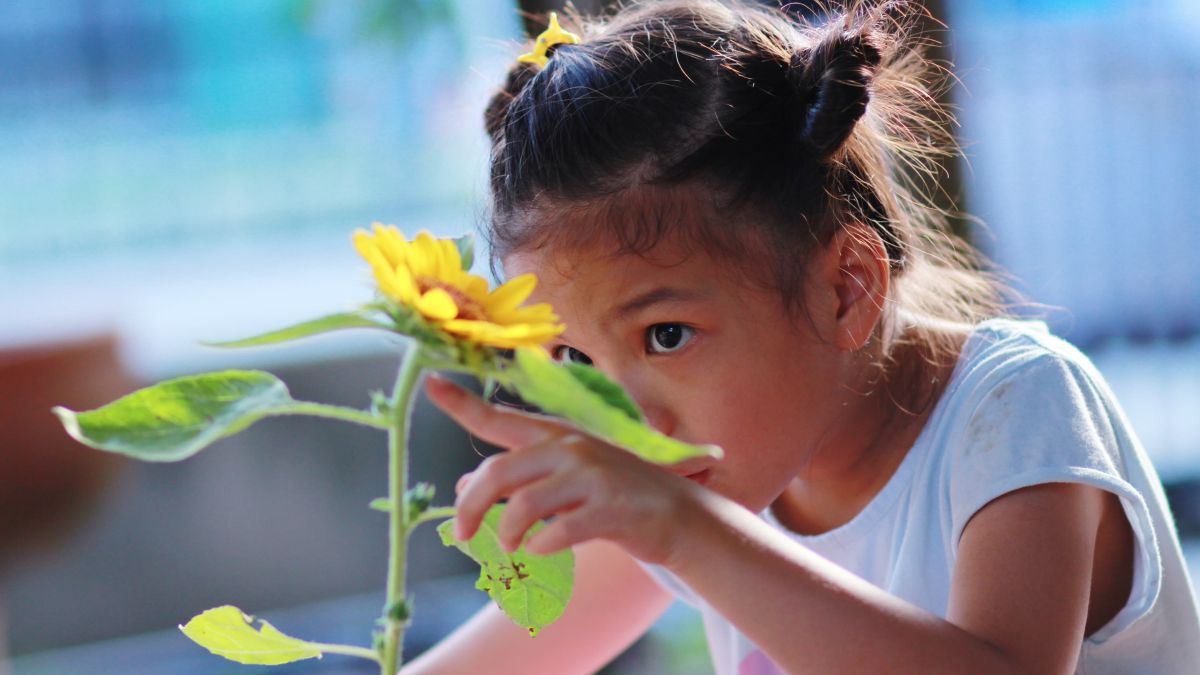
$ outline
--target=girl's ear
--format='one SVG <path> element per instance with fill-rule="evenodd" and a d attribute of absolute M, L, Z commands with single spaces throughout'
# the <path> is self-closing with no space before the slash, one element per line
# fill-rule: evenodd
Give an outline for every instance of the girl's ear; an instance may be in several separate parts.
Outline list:
<path fill-rule="evenodd" d="M 838 230 L 823 251 L 819 265 L 820 279 L 830 291 L 831 305 L 824 320 L 832 323 L 834 343 L 840 351 L 855 351 L 864 346 L 872 335 L 883 313 L 890 282 L 890 270 L 884 242 L 874 229 L 856 222 Z"/>

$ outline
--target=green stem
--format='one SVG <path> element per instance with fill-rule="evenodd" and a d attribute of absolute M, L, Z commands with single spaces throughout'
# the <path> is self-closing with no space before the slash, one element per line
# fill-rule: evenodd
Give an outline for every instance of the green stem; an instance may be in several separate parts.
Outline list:
<path fill-rule="evenodd" d="M 409 526 L 409 533 L 417 526 L 427 521 L 454 517 L 456 512 L 455 507 L 451 506 L 445 507 L 433 507 L 428 509 L 419 515 Z"/>
<path fill-rule="evenodd" d="M 304 641 L 314 646 L 323 652 L 353 656 L 371 660 L 376 662 L 380 662 L 380 656 L 375 650 L 363 647 L 359 647 L 347 645 L 320 643 Z"/>
<path fill-rule="evenodd" d="M 311 402 L 297 402 L 268 412 L 269 415 L 304 415 L 343 420 L 375 428 L 387 430 L 392 428 L 391 420 L 365 411 Z"/>
<path fill-rule="evenodd" d="M 389 495 L 391 502 L 389 534 L 390 548 L 386 598 L 384 609 L 386 625 L 381 663 L 382 675 L 395 675 L 402 660 L 404 630 L 407 616 L 397 617 L 393 611 L 399 602 L 405 602 L 405 579 L 407 536 L 409 525 L 406 521 L 406 506 L 404 497 L 407 487 L 409 425 L 416 386 L 423 367 L 420 343 L 414 340 L 409 343 L 396 381 L 391 401 L 392 418 L 389 433 Z"/>

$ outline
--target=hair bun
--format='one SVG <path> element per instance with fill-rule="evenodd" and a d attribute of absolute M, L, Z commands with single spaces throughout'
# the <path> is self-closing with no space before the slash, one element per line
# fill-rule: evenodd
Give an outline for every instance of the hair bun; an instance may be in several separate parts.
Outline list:
<path fill-rule="evenodd" d="M 491 139 L 495 140 L 505 125 L 509 104 L 539 72 L 538 68 L 530 63 L 514 62 L 507 74 L 503 87 L 492 96 L 487 105 L 484 115 L 485 130 Z"/>
<path fill-rule="evenodd" d="M 849 27 L 846 23 L 838 22 L 831 26 L 828 34 L 812 47 L 801 49 L 792 55 L 788 76 L 801 103 L 802 118 L 799 135 L 801 140 L 813 148 L 819 158 L 826 159 L 836 152 L 848 138 L 858 120 L 864 115 L 870 96 L 870 83 L 882 60 L 882 51 L 871 42 L 869 33 L 861 29 L 856 30 Z"/>

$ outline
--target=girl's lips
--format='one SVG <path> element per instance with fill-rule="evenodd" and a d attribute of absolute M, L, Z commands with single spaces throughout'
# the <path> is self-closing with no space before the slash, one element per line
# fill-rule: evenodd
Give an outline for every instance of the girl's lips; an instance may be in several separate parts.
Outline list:
<path fill-rule="evenodd" d="M 706 469 L 686 476 L 684 477 L 701 485 L 705 485 L 710 477 L 711 469 Z"/>

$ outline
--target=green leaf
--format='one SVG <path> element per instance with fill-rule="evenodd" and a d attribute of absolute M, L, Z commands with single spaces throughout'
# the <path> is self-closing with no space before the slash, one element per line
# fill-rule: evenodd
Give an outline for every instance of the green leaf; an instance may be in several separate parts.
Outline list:
<path fill-rule="evenodd" d="M 261 630 L 256 630 L 252 624 L 254 617 L 245 615 L 236 607 L 228 605 L 207 610 L 179 628 L 185 635 L 214 654 L 239 663 L 261 665 L 277 665 L 312 658 L 321 658 L 322 652 L 318 645 L 285 635 L 264 620 L 260 620 Z"/>
<path fill-rule="evenodd" d="M 226 348 L 251 347 L 280 343 L 328 332 L 353 328 L 377 328 L 392 331 L 394 326 L 373 319 L 361 312 L 348 312 L 334 314 L 290 326 L 285 328 L 238 340 L 219 342 L 201 342 L 207 346 Z"/>
<path fill-rule="evenodd" d="M 454 518 L 443 522 L 437 528 L 444 545 L 456 547 L 481 565 L 481 572 L 475 587 L 486 592 L 512 620 L 534 636 L 545 626 L 551 624 L 561 616 L 571 596 L 574 576 L 574 555 L 570 548 L 548 556 L 539 556 L 528 553 L 521 547 L 511 553 L 504 550 L 499 541 L 497 525 L 504 506 L 496 505 L 487 512 L 476 535 L 466 542 L 457 541 L 453 535 Z M 527 538 L 545 526 L 539 522 L 529 529 Z"/>
<path fill-rule="evenodd" d="M 60 406 L 53 409 L 70 435 L 80 442 L 93 448 L 115 452 L 148 461 L 175 461 L 187 458 L 213 442 L 242 430 L 266 415 L 286 413 L 289 407 L 301 404 L 292 399 L 284 383 L 271 374 L 258 371 L 226 371 L 172 379 L 137 391 L 93 411 L 76 412 Z"/>
<path fill-rule="evenodd" d="M 594 393 L 601 397 L 607 404 L 624 412 L 633 420 L 637 422 L 644 422 L 644 415 L 637 405 L 618 384 L 609 379 L 600 371 L 593 367 L 579 363 L 568 363 L 564 367 L 578 381 Z"/>
<path fill-rule="evenodd" d="M 382 497 L 371 500 L 369 504 L 369 508 L 375 510 L 390 513 L 392 502 L 389 498 Z"/>
<path fill-rule="evenodd" d="M 714 445 L 696 446 L 673 439 L 640 422 L 640 411 L 633 405 L 634 418 L 628 406 L 619 402 L 629 398 L 622 392 L 618 398 L 612 394 L 612 389 L 619 390 L 619 386 L 605 379 L 606 384 L 598 385 L 600 374 L 586 376 L 591 382 L 581 379 L 575 370 L 558 365 L 533 349 L 517 349 L 515 358 L 516 372 L 513 377 L 506 378 L 524 400 L 537 406 L 549 414 L 561 416 L 571 421 L 587 432 L 629 450 L 650 463 L 672 464 L 694 457 L 707 456 L 722 457 L 722 449 Z"/>
<path fill-rule="evenodd" d="M 474 259 L 474 236 L 470 234 L 466 235 L 452 239 L 452 240 L 459 252 L 462 263 L 462 269 L 469 271 L 473 265 Z"/>

